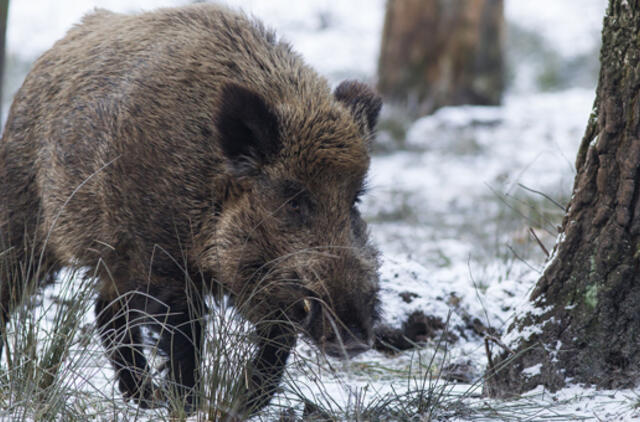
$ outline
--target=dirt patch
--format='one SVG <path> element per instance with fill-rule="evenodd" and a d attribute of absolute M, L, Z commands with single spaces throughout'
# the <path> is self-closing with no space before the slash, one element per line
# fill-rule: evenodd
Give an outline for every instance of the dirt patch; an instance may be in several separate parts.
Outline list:
<path fill-rule="evenodd" d="M 421 311 L 415 311 L 409 315 L 407 319 L 400 328 L 394 328 L 387 325 L 379 326 L 376 330 L 376 337 L 374 349 L 385 353 L 395 353 L 417 347 L 440 335 L 444 335 L 444 341 L 451 344 L 455 343 L 459 339 L 456 335 L 446 329 L 446 324 L 440 317 L 427 315 Z"/>
<path fill-rule="evenodd" d="M 399 295 L 402 299 L 404 302 L 409 304 L 414 301 L 412 300 L 421 296 L 413 292 L 406 291 L 404 292 L 399 293 Z"/>
<path fill-rule="evenodd" d="M 469 360 L 464 361 L 451 363 L 443 367 L 441 371 L 441 375 L 442 379 L 449 381 L 461 383 L 465 383 L 469 384 L 473 382 L 476 372 L 472 362 Z"/>

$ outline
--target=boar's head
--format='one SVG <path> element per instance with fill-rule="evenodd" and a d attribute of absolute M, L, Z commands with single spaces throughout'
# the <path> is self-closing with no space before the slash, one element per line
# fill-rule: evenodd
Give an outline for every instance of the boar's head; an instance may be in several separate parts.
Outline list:
<path fill-rule="evenodd" d="M 368 147 L 381 106 L 381 100 L 364 84 L 348 81 L 320 98 L 296 98 L 291 102 L 274 100 L 241 85 L 229 84 L 222 89 L 222 103 L 217 113 L 216 124 L 222 156 L 226 162 L 225 182 L 215 183 L 225 189 L 217 194 L 223 199 L 215 223 L 208 259 L 222 284 L 243 304 L 245 315 L 253 322 L 288 320 L 328 354 L 337 357 L 349 357 L 370 348 L 373 340 L 373 326 L 378 317 L 378 252 L 369 242 L 367 228 L 357 209 L 369 164 Z"/>

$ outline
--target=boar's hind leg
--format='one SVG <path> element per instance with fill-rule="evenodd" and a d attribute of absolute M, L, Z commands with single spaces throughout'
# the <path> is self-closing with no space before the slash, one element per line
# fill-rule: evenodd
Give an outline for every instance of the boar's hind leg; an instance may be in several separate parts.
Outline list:
<path fill-rule="evenodd" d="M 275 393 L 282 377 L 291 349 L 295 346 L 296 336 L 294 329 L 286 323 L 269 325 L 257 328 L 258 338 L 258 352 L 248 369 L 250 382 L 246 407 L 250 413 L 254 413 L 267 405 Z"/>
<path fill-rule="evenodd" d="M 49 249 L 45 250 L 43 241 L 38 226 L 40 222 L 39 203 L 36 198 L 31 202 L 24 200 L 19 201 L 14 195 L 8 195 L 4 198 L 0 189 L 0 213 L 0 354 L 4 343 L 4 332 L 12 311 L 31 295 L 35 293 L 37 289 L 53 282 L 61 266 Z"/>
<path fill-rule="evenodd" d="M 132 311 L 127 300 L 123 298 L 113 299 L 103 293 L 97 299 L 95 309 L 97 323 L 101 339 L 118 377 L 120 391 L 128 398 L 132 398 L 139 403 L 141 407 L 150 407 L 154 405 L 153 396 L 153 386 L 149 378 L 150 374 L 146 359 L 143 354 L 140 315 Z"/>

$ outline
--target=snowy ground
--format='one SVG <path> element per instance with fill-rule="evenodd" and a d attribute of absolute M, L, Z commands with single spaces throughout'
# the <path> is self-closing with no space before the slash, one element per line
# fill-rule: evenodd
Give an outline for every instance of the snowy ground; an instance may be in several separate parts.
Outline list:
<path fill-rule="evenodd" d="M 511 59 L 512 83 L 501 107 L 450 107 L 410 124 L 397 140 L 382 132 L 381 139 L 402 145 L 397 151 L 374 156 L 370 178 L 370 193 L 362 205 L 374 238 L 383 253 L 382 284 L 384 315 L 389 323 L 398 327 L 416 309 L 449 322 L 446 328 L 458 338 L 448 346 L 445 364 L 462 366 L 464 382 L 450 387 L 450 397 L 464 396 L 474 415 L 451 415 L 450 420 L 569 420 L 630 421 L 640 417 L 638 409 L 640 390 L 600 391 L 573 385 L 555 394 L 540 389 L 509 405 L 481 398 L 478 383 L 487 360 L 480 331 L 503 332 L 515 311 L 523 306 L 544 262 L 544 254 L 531 234 L 531 228 L 549 251 L 553 246 L 562 212 L 571 192 L 576 152 L 593 102 L 594 83 L 593 74 L 549 86 L 539 83 L 551 50 L 556 68 L 597 55 L 598 37 L 605 0 L 548 0 L 532 2 L 506 0 L 506 15 L 512 32 L 538 38 L 537 47 L 524 51 L 515 41 L 507 48 L 518 60 Z M 231 0 L 226 3 L 240 7 L 278 29 L 310 63 L 334 83 L 345 77 L 356 77 L 373 82 L 384 9 L 384 0 L 292 2 L 288 0 Z M 32 0 L 11 3 L 8 40 L 13 73 L 9 75 L 15 91 L 29 62 L 64 34 L 69 25 L 95 6 L 123 12 L 186 3 L 178 0 L 57 1 Z M 307 389 L 309 394 L 334 396 L 337 407 L 357 396 L 368 401 L 406 382 L 407 368 L 422 358 L 417 351 L 391 357 L 371 350 L 350 363 L 322 362 L 314 384 L 298 363 L 316 353 L 306 345 L 301 345 L 291 365 L 290 378 Z M 88 379 L 107 396 L 117 396 L 104 359 L 97 354 L 81 364 L 86 365 L 80 384 Z M 429 360 L 438 340 L 431 340 L 421 353 Z M 286 393 L 277 400 L 286 404 Z M 536 191 L 559 203 L 560 207 Z M 382 117 L 392 119 L 392 112 Z"/>

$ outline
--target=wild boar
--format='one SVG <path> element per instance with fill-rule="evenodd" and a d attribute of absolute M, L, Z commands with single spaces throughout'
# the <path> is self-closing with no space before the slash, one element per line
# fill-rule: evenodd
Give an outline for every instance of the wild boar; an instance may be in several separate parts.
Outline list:
<path fill-rule="evenodd" d="M 169 380 L 178 385 L 188 407 L 193 402 L 198 380 L 205 307 L 201 298 L 220 287 L 235 300 L 244 317 L 255 325 L 259 338 L 256 358 L 247 364 L 247 395 L 242 411 L 253 412 L 267 405 L 275 391 L 298 333 L 305 334 L 330 356 L 349 357 L 371 346 L 374 324 L 378 316 L 378 257 L 357 207 L 370 162 L 368 150 L 381 106 L 381 99 L 363 83 L 347 80 L 331 91 L 327 81 L 304 63 L 300 56 L 257 21 L 223 7 L 206 4 L 127 15 L 98 10 L 85 18 L 36 61 L 15 97 L 0 144 L 0 234 L 9 255 L 46 284 L 62 266 L 84 267 L 97 276 L 96 320 L 100 336 L 116 371 L 121 392 L 144 406 L 158 405 L 158 389 L 145 375 L 150 370 L 141 348 L 140 314 L 149 315 L 148 324 L 161 332 L 160 347 L 170 360 Z M 5 323 L 15 303 L 27 294 L 15 273 L 1 279 L 1 311 Z"/>

